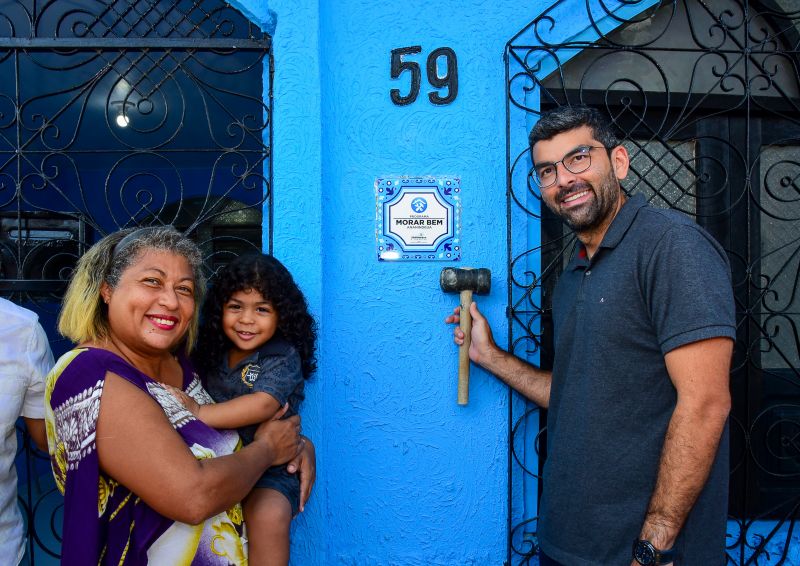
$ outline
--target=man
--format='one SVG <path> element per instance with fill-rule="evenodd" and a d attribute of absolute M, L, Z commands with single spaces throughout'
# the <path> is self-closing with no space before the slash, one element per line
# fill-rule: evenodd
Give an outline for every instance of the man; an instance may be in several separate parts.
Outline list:
<path fill-rule="evenodd" d="M 22 518 L 17 503 L 17 478 L 14 463 L 17 447 L 15 424 L 20 414 L 24 418 L 28 431 L 38 447 L 47 453 L 47 444 L 44 420 L 44 388 L 45 376 L 54 364 L 48 341 L 35 313 L 0 298 L 0 320 L 4 321 L 0 329 L 0 426 L 2 437 L 0 448 L 0 555 L 11 564 L 16 565 L 22 562 L 25 549 L 25 538 Z"/>
<path fill-rule="evenodd" d="M 724 251 L 705 231 L 683 215 L 649 206 L 641 194 L 628 199 L 619 184 L 629 169 L 629 156 L 602 115 L 589 107 L 562 107 L 543 115 L 530 134 L 534 176 L 545 204 L 574 230 L 579 241 L 574 256 L 560 277 L 553 296 L 554 344 L 555 354 L 552 372 L 541 370 L 497 347 L 486 319 L 473 302 L 470 358 L 532 401 L 547 409 L 548 453 L 544 468 L 538 535 L 544 564 L 583 565 L 674 564 L 692 566 L 712 566 L 725 564 L 724 550 L 727 514 L 729 371 L 736 326 L 729 267 Z M 463 343 L 463 332 L 455 328 L 455 343 Z M 458 309 L 446 321 L 458 322 Z"/>

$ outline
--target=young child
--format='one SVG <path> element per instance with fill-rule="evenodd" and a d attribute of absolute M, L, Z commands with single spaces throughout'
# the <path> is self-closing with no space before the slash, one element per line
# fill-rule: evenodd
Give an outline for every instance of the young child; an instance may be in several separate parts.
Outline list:
<path fill-rule="evenodd" d="M 217 274 L 203 308 L 203 320 L 193 360 L 216 404 L 199 405 L 186 396 L 177 395 L 197 418 L 216 428 L 238 428 L 244 444 L 251 442 L 258 424 L 273 417 L 288 402 L 285 418 L 295 414 L 304 396 L 304 382 L 316 368 L 315 353 L 316 334 L 314 321 L 307 308 L 306 300 L 286 268 L 271 255 L 251 254 L 238 257 Z M 243 504 L 247 529 L 249 564 L 287 566 L 289 555 L 289 524 L 300 507 L 299 478 L 285 470 L 285 465 L 267 469 Z"/>

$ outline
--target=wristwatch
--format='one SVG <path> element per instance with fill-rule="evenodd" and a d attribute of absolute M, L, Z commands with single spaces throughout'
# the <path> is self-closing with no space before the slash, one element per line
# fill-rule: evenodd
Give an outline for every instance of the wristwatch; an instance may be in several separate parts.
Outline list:
<path fill-rule="evenodd" d="M 632 554 L 635 561 L 643 566 L 657 566 L 674 562 L 675 549 L 661 550 L 656 549 L 653 544 L 646 540 L 636 539 L 633 544 Z"/>

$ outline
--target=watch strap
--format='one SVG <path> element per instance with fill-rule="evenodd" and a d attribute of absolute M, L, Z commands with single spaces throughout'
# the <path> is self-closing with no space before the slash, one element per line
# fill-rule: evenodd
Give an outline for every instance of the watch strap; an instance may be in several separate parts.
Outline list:
<path fill-rule="evenodd" d="M 656 565 L 669 564 L 674 562 L 675 552 L 674 547 L 669 549 L 664 550 L 660 550 L 656 549 Z"/>

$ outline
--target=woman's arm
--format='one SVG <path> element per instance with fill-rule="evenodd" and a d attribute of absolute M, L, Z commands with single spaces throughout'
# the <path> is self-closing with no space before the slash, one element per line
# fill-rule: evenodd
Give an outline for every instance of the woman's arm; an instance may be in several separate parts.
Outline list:
<path fill-rule="evenodd" d="M 151 397 L 123 378 L 109 373 L 104 384 L 97 424 L 97 448 L 101 469 L 131 490 L 155 510 L 165 516 L 184 523 L 195 524 L 229 508 L 246 496 L 258 478 L 267 467 L 288 462 L 298 454 L 302 447 L 299 431 L 299 417 L 267 421 L 259 427 L 254 441 L 234 454 L 198 461 L 168 420 L 162 409 Z"/>

